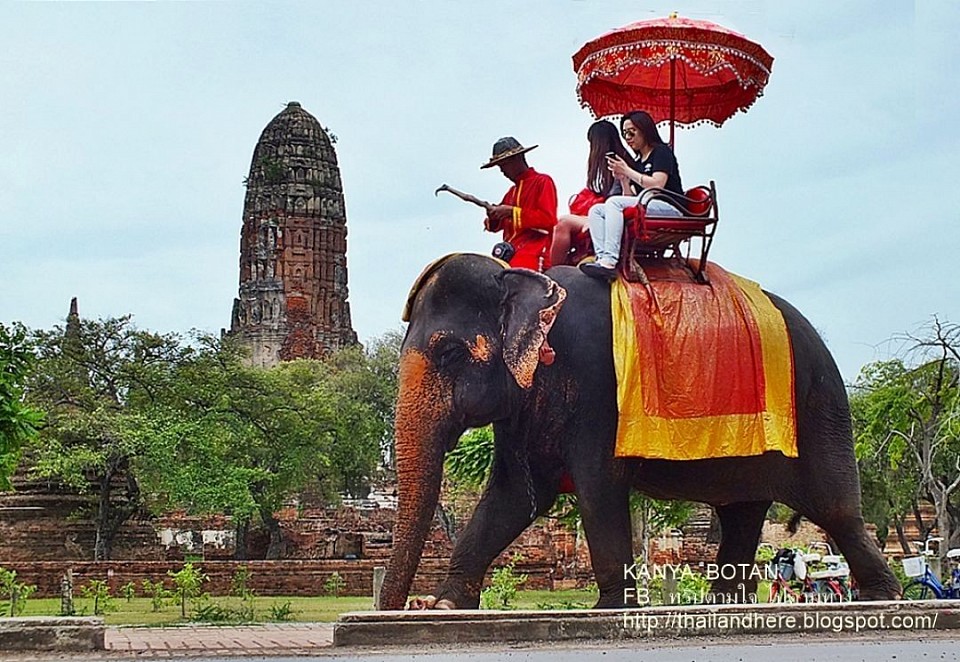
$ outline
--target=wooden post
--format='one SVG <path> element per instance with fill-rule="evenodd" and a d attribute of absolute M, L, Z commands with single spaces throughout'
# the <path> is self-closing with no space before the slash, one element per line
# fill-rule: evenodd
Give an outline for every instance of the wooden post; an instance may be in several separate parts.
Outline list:
<path fill-rule="evenodd" d="M 60 612 L 60 616 L 71 616 L 75 615 L 75 611 L 73 603 L 73 575 L 72 568 L 68 568 L 65 574 L 61 579 L 60 590 L 61 605 Z"/>
<path fill-rule="evenodd" d="M 380 599 L 383 583 L 385 578 L 386 568 L 383 566 L 375 566 L 373 570 L 373 610 L 380 610 Z"/>

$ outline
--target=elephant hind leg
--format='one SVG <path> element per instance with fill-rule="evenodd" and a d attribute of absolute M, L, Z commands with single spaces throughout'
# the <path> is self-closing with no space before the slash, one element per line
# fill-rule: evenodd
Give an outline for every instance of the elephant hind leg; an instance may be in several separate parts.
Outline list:
<path fill-rule="evenodd" d="M 721 542 L 716 561 L 718 576 L 713 582 L 711 589 L 711 600 L 719 602 L 757 602 L 757 573 L 754 568 L 756 552 L 765 517 L 772 501 L 756 501 L 729 504 L 715 507 L 721 523 Z"/>
<path fill-rule="evenodd" d="M 883 557 L 878 547 L 870 538 L 866 530 L 862 516 L 858 508 L 856 513 L 840 512 L 819 513 L 815 515 L 804 513 L 809 519 L 822 528 L 833 538 L 847 562 L 859 589 L 859 600 L 884 600 L 899 599 L 902 589 Z"/>

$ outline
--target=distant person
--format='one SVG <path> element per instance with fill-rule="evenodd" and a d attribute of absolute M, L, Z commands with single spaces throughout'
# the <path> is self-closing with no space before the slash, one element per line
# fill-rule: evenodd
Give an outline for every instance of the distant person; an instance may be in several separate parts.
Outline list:
<path fill-rule="evenodd" d="M 549 248 L 552 231 L 556 224 L 557 206 L 557 194 L 555 184 L 550 176 L 538 172 L 528 165 L 524 155 L 538 146 L 524 147 L 514 137 L 505 137 L 496 141 L 493 146 L 491 159 L 481 169 L 497 166 L 506 178 L 513 183 L 500 204 L 491 208 L 485 221 L 485 229 L 491 232 L 502 232 L 504 241 L 509 243 L 513 250 L 513 254 L 508 261 L 511 267 L 520 267 L 543 271 L 550 266 Z"/>
<path fill-rule="evenodd" d="M 672 150 L 661 138 L 654 122 L 648 113 L 641 111 L 632 111 L 621 118 L 621 130 L 624 139 L 638 157 L 632 165 L 617 156 L 607 158 L 608 166 L 616 179 L 627 178 L 633 185 L 637 195 L 622 195 L 609 197 L 604 203 L 593 206 L 588 215 L 590 232 L 596 256 L 596 262 L 580 264 L 580 268 L 585 274 L 610 281 L 616 279 L 616 268 L 619 258 L 624 223 L 623 216 L 624 209 L 638 205 L 640 192 L 648 188 L 660 188 L 683 196 L 683 191 L 678 164 Z M 679 208 L 663 199 L 653 199 L 647 205 L 647 212 L 659 216 L 678 216 L 683 214 Z"/>
<path fill-rule="evenodd" d="M 567 263 L 573 239 L 588 228 L 588 213 L 593 204 L 604 201 L 610 196 L 623 194 L 624 184 L 630 182 L 625 176 L 619 181 L 608 166 L 606 155 L 612 153 L 627 161 L 632 161 L 632 157 L 622 143 L 620 134 L 615 125 L 607 120 L 601 120 L 593 123 L 588 129 L 587 138 L 590 147 L 587 162 L 586 188 L 574 197 L 570 204 L 570 214 L 560 216 L 554 231 L 551 249 L 551 263 L 556 266 Z M 629 193 L 634 192 L 628 188 Z"/>

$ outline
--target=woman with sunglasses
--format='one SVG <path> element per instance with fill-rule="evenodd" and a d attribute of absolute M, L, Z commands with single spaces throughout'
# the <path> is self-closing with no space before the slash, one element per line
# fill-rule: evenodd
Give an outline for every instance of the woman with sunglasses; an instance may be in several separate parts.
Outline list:
<path fill-rule="evenodd" d="M 632 164 L 617 156 L 606 158 L 608 168 L 615 178 L 628 180 L 636 195 L 622 195 L 609 197 L 604 203 L 592 206 L 588 215 L 590 231 L 597 262 L 580 264 L 580 268 L 586 275 L 610 281 L 616 279 L 616 268 L 619 257 L 624 222 L 623 209 L 638 205 L 641 190 L 648 188 L 660 188 L 683 196 L 683 190 L 677 161 L 671 149 L 661 138 L 654 122 L 648 113 L 641 111 L 632 111 L 621 118 L 621 132 L 627 144 L 637 156 L 636 161 Z M 663 199 L 652 199 L 647 204 L 647 212 L 658 216 L 681 215 L 680 209 Z"/>
<path fill-rule="evenodd" d="M 620 133 L 614 124 L 606 120 L 598 120 L 588 128 L 587 139 L 590 147 L 588 156 L 586 188 L 570 201 L 570 214 L 560 216 L 554 229 L 551 247 L 551 264 L 556 265 L 567 264 L 573 239 L 588 228 L 588 213 L 590 208 L 597 200 L 602 201 L 614 195 L 621 195 L 624 190 L 623 186 L 629 182 L 625 175 L 617 178 L 609 167 L 607 156 L 613 154 L 625 161 L 632 160 L 627 150 L 622 143 Z"/>

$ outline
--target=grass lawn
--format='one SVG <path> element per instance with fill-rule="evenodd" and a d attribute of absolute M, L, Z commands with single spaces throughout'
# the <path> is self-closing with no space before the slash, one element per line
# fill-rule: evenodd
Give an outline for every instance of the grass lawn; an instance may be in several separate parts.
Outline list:
<path fill-rule="evenodd" d="M 271 606 L 289 602 L 293 610 L 290 621 L 299 622 L 332 622 L 343 612 L 372 609 L 372 597 L 257 597 L 254 604 L 257 621 L 269 621 Z M 153 611 L 150 598 L 135 598 L 130 601 L 120 598 L 113 598 L 113 604 L 117 609 L 102 616 L 108 625 L 175 625 L 190 621 L 189 616 L 197 601 L 190 601 L 187 606 L 188 620 L 181 619 L 180 604 L 164 606 L 160 612 Z M 29 599 L 23 616 L 56 615 L 60 607 L 60 599 Z M 238 598 L 220 596 L 209 599 L 221 606 L 236 609 L 242 604 Z M 80 598 L 73 602 L 79 615 L 92 615 L 92 600 Z"/>
<path fill-rule="evenodd" d="M 288 620 L 296 622 L 334 622 L 342 612 L 372 610 L 372 597 L 366 596 L 324 597 L 281 597 L 266 596 L 256 598 L 254 605 L 258 621 L 269 621 L 271 608 L 289 602 L 293 612 Z M 188 620 L 182 619 L 179 604 L 164 606 L 160 612 L 153 611 L 150 598 L 134 598 L 129 601 L 122 598 L 111 598 L 114 609 L 103 616 L 107 625 L 177 625 L 189 621 L 189 615 L 197 601 L 190 601 L 187 606 Z M 572 605 L 592 606 L 596 599 L 596 593 L 584 590 L 545 591 L 520 591 L 511 607 L 517 609 L 568 608 Z M 57 615 L 60 607 L 59 599 L 28 599 L 23 616 Z M 221 596 L 209 599 L 222 607 L 237 609 L 242 604 L 238 598 Z M 79 615 L 92 615 L 93 604 L 91 599 L 76 598 L 74 603 Z"/>
<path fill-rule="evenodd" d="M 254 604 L 258 621 L 270 621 L 271 608 L 289 602 L 293 612 L 287 620 L 295 622 L 334 622 L 341 613 L 353 611 L 363 611 L 372 609 L 372 598 L 368 596 L 324 597 L 272 597 L 257 597 Z M 112 598 L 116 610 L 103 615 L 107 625 L 176 625 L 190 622 L 189 616 L 197 601 L 188 602 L 188 620 L 181 619 L 179 604 L 166 605 L 158 613 L 152 610 L 151 601 L 147 598 L 135 598 L 130 601 L 120 598 Z M 560 591 L 530 590 L 519 592 L 509 607 L 513 609 L 563 609 L 592 607 L 598 597 L 595 590 L 566 590 Z M 29 599 L 23 616 L 56 615 L 60 607 L 59 599 Z M 220 596 L 209 600 L 225 608 L 239 609 L 241 603 L 239 598 Z M 74 605 L 80 615 L 91 615 L 93 607 L 91 599 L 77 598 Z M 760 602 L 767 602 L 769 582 L 762 581 L 758 591 Z"/>

